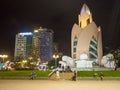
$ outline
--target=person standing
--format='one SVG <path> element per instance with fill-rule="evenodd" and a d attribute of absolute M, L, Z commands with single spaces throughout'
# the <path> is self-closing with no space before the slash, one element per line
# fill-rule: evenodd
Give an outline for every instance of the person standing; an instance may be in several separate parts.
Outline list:
<path fill-rule="evenodd" d="M 116 72 L 117 68 L 117 63 L 115 63 L 115 69 L 114 69 Z"/>
<path fill-rule="evenodd" d="M 74 71 L 73 81 L 76 81 L 77 79 L 77 73 L 78 72 Z"/>
<path fill-rule="evenodd" d="M 98 77 L 98 73 L 94 73 L 93 77 L 97 80 L 99 79 L 96 77 Z"/>
<path fill-rule="evenodd" d="M 62 72 L 65 72 L 65 68 L 63 64 L 62 67 Z"/>
<path fill-rule="evenodd" d="M 56 70 L 56 79 L 59 80 L 60 79 L 59 70 Z"/>

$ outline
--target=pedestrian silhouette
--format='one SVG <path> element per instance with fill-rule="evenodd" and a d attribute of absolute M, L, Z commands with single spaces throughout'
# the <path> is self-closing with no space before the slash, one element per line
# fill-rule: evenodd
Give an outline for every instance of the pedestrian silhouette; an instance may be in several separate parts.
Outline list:
<path fill-rule="evenodd" d="M 101 71 L 100 74 L 100 79 L 103 80 L 104 75 Z"/>
<path fill-rule="evenodd" d="M 36 73 L 34 71 L 30 76 L 30 80 L 32 80 L 36 78 Z"/>
<path fill-rule="evenodd" d="M 97 80 L 98 80 L 98 77 L 97 79 L 98 75 L 97 73 L 94 73 L 93 77 Z"/>
<path fill-rule="evenodd" d="M 74 75 L 72 79 L 74 81 L 76 81 L 77 74 L 75 70 L 74 73 Z"/>

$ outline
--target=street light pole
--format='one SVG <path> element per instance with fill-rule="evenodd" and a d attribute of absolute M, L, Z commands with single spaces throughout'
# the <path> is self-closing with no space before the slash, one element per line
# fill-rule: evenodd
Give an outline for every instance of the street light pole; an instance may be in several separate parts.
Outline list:
<path fill-rule="evenodd" d="M 9 56 L 7 55 L 0 55 L 0 56 L 3 60 L 3 64 L 4 62 L 4 58 L 7 58 Z"/>
<path fill-rule="evenodd" d="M 0 56 L 3 60 L 3 66 L 4 64 L 4 58 L 7 58 L 9 56 L 7 55 L 0 55 Z"/>
<path fill-rule="evenodd" d="M 53 57 L 55 60 L 55 68 L 57 68 L 57 60 L 59 57 L 59 55 L 55 54 L 54 53 Z"/>
<path fill-rule="evenodd" d="M 55 68 L 57 68 L 57 58 L 55 58 Z"/>

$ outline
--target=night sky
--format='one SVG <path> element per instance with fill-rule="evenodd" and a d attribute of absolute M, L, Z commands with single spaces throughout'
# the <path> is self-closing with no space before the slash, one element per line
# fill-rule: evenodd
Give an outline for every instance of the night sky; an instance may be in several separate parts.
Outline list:
<path fill-rule="evenodd" d="M 85 2 L 87 4 L 93 16 L 93 19 L 97 26 L 99 26 L 100 25 L 102 29 L 102 33 L 103 37 L 102 36 L 103 41 L 103 45 L 104 51 L 116 48 L 120 46 L 120 16 L 120 0 L 0 0 L 0 54 L 5 52 L 10 54 L 13 55 L 14 53 L 15 39 L 15 35 L 20 32 L 32 32 L 34 28 L 39 27 L 41 26 L 45 28 L 52 29 L 54 32 L 54 42 L 57 42 L 59 45 L 59 51 L 63 52 L 63 54 L 68 55 L 70 55 L 71 39 L 71 33 L 72 27 L 74 23 L 78 23 L 78 15 L 80 12 L 82 6 Z"/>

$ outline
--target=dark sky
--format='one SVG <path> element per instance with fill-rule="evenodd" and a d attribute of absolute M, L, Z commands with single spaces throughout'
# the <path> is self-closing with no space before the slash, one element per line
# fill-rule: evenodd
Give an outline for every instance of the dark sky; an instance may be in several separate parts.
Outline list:
<path fill-rule="evenodd" d="M 78 23 L 78 15 L 80 12 L 82 6 L 85 2 L 87 4 L 91 11 L 93 16 L 93 19 L 97 25 L 98 26 L 100 25 L 102 29 L 103 41 L 103 46 L 106 51 L 106 47 L 112 49 L 112 48 L 116 48 L 120 46 L 120 20 L 120 0 L 0 0 L 0 48 L 0 53 L 5 52 L 7 52 L 13 55 L 14 51 L 15 41 L 15 35 L 20 32 L 33 31 L 33 28 L 42 26 L 43 27 L 54 30 L 54 41 L 58 43 L 59 43 L 59 50 L 63 52 L 63 54 L 70 55 L 71 33 L 72 27 L 74 23 Z"/>

